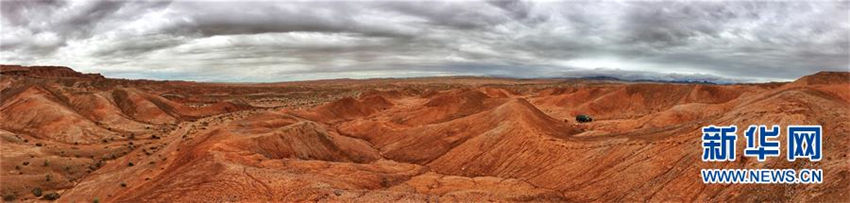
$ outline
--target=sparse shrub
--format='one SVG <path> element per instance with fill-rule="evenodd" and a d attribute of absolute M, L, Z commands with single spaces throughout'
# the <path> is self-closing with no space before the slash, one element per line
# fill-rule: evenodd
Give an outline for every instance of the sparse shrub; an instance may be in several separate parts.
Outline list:
<path fill-rule="evenodd" d="M 55 200 L 59 198 L 60 198 L 61 195 L 55 192 L 51 192 L 47 194 L 44 197 L 44 199 L 49 200 Z"/>
<path fill-rule="evenodd" d="M 16 195 L 12 193 L 8 193 L 3 195 L 3 200 L 7 202 L 9 202 L 13 201 L 17 199 L 17 195 Z"/>
<path fill-rule="evenodd" d="M 51 181 L 51 177 L 50 174 L 47 174 L 45 177 L 46 182 L 50 182 Z"/>
<path fill-rule="evenodd" d="M 35 188 L 31 191 L 33 194 L 34 195 L 37 197 L 41 197 L 42 196 L 42 192 L 43 192 L 41 188 L 37 187 Z"/>
<path fill-rule="evenodd" d="M 135 165 L 134 164 L 133 162 L 129 162 L 128 165 L 129 166 L 131 167 Z"/>
<path fill-rule="evenodd" d="M 49 161 L 48 160 L 44 160 L 43 166 L 46 166 L 44 167 L 49 166 Z"/>
<path fill-rule="evenodd" d="M 391 184 L 389 179 L 385 177 L 382 177 L 381 180 L 381 186 L 387 188 L 385 187 L 389 187 Z"/>

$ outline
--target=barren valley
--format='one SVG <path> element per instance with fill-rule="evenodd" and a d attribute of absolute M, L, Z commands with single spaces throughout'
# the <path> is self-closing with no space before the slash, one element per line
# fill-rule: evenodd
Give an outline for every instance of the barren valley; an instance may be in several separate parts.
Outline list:
<path fill-rule="evenodd" d="M 6 201 L 40 201 L 56 198 L 62 202 L 210 202 L 233 201 L 356 201 L 373 202 L 402 201 L 573 201 L 789 201 L 850 202 L 850 76 L 849 72 L 820 72 L 786 83 L 742 84 L 727 85 L 576 79 L 516 79 L 469 77 L 443 77 L 402 79 L 334 80 L 247 84 L 113 79 L 94 74 L 83 74 L 66 67 L 28 67 L 3 65 L 0 80 L 0 183 L 0 191 Z M 740 147 L 736 162 L 701 162 L 701 127 L 711 125 L 752 125 L 784 125 L 810 124 L 823 126 L 823 160 L 819 162 L 790 162 L 776 157 L 764 162 L 742 156 Z M 823 168 L 825 182 L 821 184 L 702 184 L 698 170 L 705 168 Z M 578 123 L 574 118 L 580 114 L 592 115 L 594 122 Z M 744 139 L 738 139 L 738 146 L 745 146 Z"/>

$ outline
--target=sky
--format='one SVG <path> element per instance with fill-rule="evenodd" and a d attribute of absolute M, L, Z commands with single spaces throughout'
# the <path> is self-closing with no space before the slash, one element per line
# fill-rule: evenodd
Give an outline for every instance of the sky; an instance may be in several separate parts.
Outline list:
<path fill-rule="evenodd" d="M 633 80 L 692 80 L 716 82 L 752 82 L 787 81 L 820 71 L 850 71 L 850 2 L 820 1 L 776 2 L 724 1 L 681 2 L 675 1 L 368 1 L 11 1 L 3 0 L 0 4 L 2 19 L 0 26 L 0 64 L 68 66 L 82 72 L 98 72 L 108 77 L 231 82 L 266 82 L 342 78 L 373 78 L 471 75 L 501 77 L 540 78 L 607 76 Z"/>

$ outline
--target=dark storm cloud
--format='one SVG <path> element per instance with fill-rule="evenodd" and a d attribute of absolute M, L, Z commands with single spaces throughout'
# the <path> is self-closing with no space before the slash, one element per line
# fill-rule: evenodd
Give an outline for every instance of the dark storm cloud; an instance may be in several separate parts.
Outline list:
<path fill-rule="evenodd" d="M 627 22 L 621 23 L 621 30 L 627 32 L 627 37 L 622 38 L 624 43 L 644 43 L 663 48 L 688 44 L 690 38 L 699 36 L 716 37 L 720 28 L 731 18 L 735 17 L 736 13 L 731 11 L 726 7 L 715 2 L 710 3 L 702 2 L 698 2 L 686 5 L 678 4 L 670 4 L 662 2 L 645 2 L 643 3 L 633 3 L 632 7 L 626 10 L 623 19 Z"/>
<path fill-rule="evenodd" d="M 4 34 L 1 43 L 3 51 L 12 50 L 35 54 L 36 56 L 47 55 L 59 48 L 66 45 L 67 41 L 72 40 L 87 39 L 111 26 L 133 19 L 139 13 L 154 9 L 160 9 L 169 3 L 164 1 L 158 2 L 103 1 L 79 2 L 49 1 L 1 1 L 0 7 L 2 11 Z"/>
<path fill-rule="evenodd" d="M 306 2 L 280 1 L 152 1 L 2 1 L 2 32 L 0 36 L 0 63 L 69 65 L 84 71 L 101 72 L 113 77 L 141 77 L 219 81 L 271 81 L 350 77 L 406 77 L 440 75 L 478 75 L 520 77 L 543 77 L 610 76 L 628 79 L 734 81 L 788 80 L 823 70 L 847 71 L 850 63 L 850 23 L 848 2 L 545 2 L 513 1 L 466 2 L 398 2 L 328 1 Z"/>
<path fill-rule="evenodd" d="M 204 8 L 204 10 L 187 13 L 178 13 L 176 17 L 185 18 L 163 29 L 164 32 L 175 32 L 179 34 L 186 34 L 197 33 L 206 36 L 267 33 L 286 32 L 314 32 L 333 33 L 352 32 L 378 36 L 403 36 L 416 34 L 409 30 L 398 29 L 368 22 L 362 22 L 354 18 L 360 13 L 365 11 L 358 4 L 344 2 L 310 2 L 269 6 L 269 2 L 191 2 L 174 5 L 176 10 L 193 10 L 193 8 Z"/>

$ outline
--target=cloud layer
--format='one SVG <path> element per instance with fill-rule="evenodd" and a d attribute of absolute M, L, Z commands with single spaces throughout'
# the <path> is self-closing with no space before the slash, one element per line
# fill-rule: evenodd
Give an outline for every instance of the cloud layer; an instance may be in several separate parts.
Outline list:
<path fill-rule="evenodd" d="M 100 72 L 110 77 L 257 82 L 336 78 L 407 77 L 449 75 L 467 75 L 529 77 L 611 76 L 629 79 L 697 80 L 754 82 L 792 79 L 823 70 L 847 71 L 850 64 L 850 2 L 536 2 L 514 1 L 480 2 L 394 2 L 331 1 L 323 2 L 265 1 L 238 2 L 218 1 L 139 2 L 135 1 L 2 1 L 2 29 L 0 41 L 0 63 L 66 65 L 85 72 Z"/>

